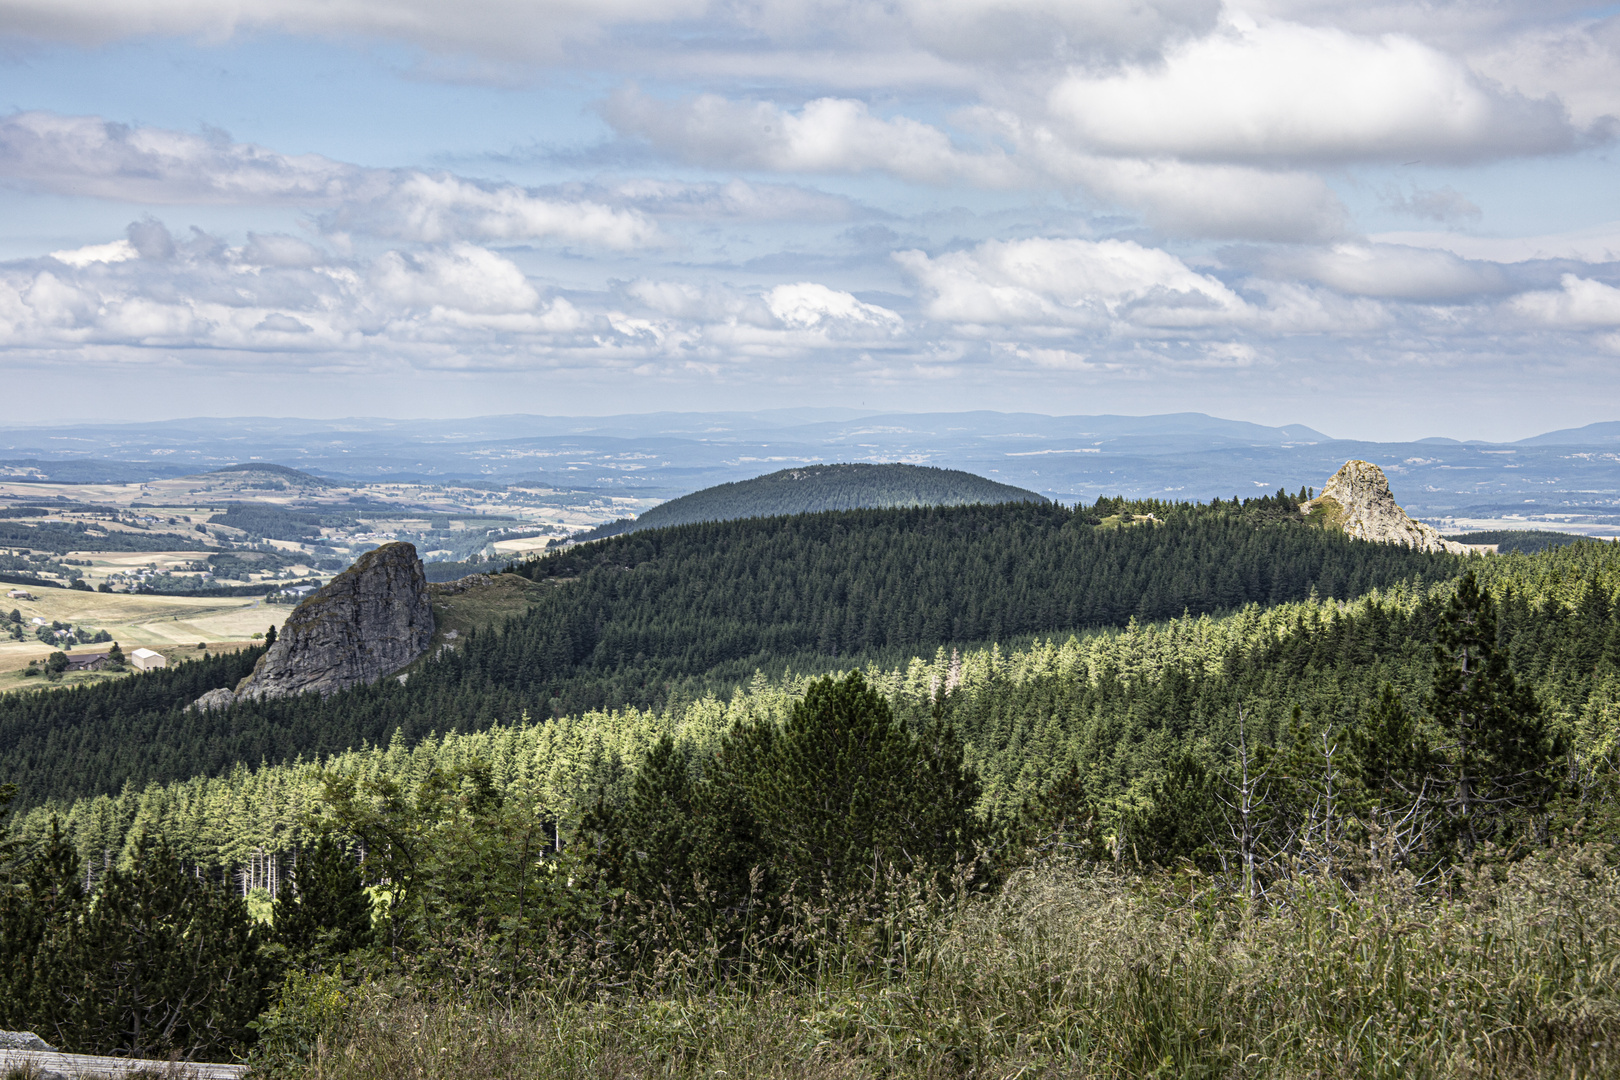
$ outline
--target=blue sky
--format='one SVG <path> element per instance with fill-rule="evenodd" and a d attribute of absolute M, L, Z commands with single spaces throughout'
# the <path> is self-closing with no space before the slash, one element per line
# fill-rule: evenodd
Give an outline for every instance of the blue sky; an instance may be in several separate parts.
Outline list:
<path fill-rule="evenodd" d="M 1201 411 L 1270 423 L 1302 422 L 1339 437 L 1509 438 L 1620 416 L 1620 121 L 1620 18 L 1610 9 L 1555 4 L 1171 0 L 540 0 L 0 0 L 0 351 L 13 421 L 257 414 L 437 416 L 837 405 L 902 410 L 991 408 L 1056 413 Z"/>

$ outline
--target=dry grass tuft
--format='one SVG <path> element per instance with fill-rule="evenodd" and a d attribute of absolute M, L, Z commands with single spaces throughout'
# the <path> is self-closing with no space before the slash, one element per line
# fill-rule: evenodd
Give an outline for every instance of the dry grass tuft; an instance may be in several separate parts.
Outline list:
<path fill-rule="evenodd" d="M 260 1071 L 328 1080 L 721 1077 L 737 1080 L 976 1077 L 1513 1078 L 1620 1075 L 1620 878 L 1601 850 L 1583 849 L 1459 873 L 1441 889 L 1419 889 L 1410 879 L 1386 874 L 1357 887 L 1302 877 L 1279 889 L 1260 911 L 1196 876 L 1134 878 L 1082 867 L 1047 867 L 1018 873 L 994 897 L 915 905 L 866 934 L 829 935 L 807 961 L 716 981 L 694 953 L 690 979 L 663 972 L 656 986 L 501 997 L 444 985 L 374 983 L 346 991 L 342 1008 L 327 1008 L 307 1052 Z"/>

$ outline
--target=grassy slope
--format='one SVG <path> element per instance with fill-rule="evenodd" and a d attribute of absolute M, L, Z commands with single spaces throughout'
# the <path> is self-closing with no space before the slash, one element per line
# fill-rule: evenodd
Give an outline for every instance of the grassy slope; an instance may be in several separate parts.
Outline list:
<path fill-rule="evenodd" d="M 429 584 L 436 629 L 424 658 L 408 666 L 407 671 L 418 666 L 445 646 L 450 645 L 473 630 L 482 631 L 502 627 L 508 620 L 521 616 L 528 610 L 534 596 L 554 586 L 534 583 L 516 574 L 494 574 L 488 582 L 453 593 L 445 585 Z"/>

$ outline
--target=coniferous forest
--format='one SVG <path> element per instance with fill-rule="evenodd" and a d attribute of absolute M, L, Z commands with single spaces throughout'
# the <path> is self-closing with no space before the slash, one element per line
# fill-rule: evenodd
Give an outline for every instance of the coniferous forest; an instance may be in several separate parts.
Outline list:
<path fill-rule="evenodd" d="M 94 688 L 0 701 L 0 778 L 14 785 L 0 891 L 0 1027 L 28 1028 L 72 1049 L 250 1060 L 262 1074 L 292 1076 L 1390 1076 L 1595 1076 L 1620 1070 L 1620 910 L 1616 744 L 1620 723 L 1620 553 L 1597 541 L 1468 559 L 1363 543 L 1315 528 L 1286 493 L 1242 503 L 983 506 L 832 513 L 650 530 L 581 545 L 513 569 L 545 587 L 525 615 L 370 689 L 200 713 L 184 705 L 251 668 L 253 654 L 213 659 Z"/>
<path fill-rule="evenodd" d="M 415 668 L 403 687 L 392 679 L 334 696 L 242 704 L 203 714 L 188 707 L 206 689 L 234 684 L 257 660 L 253 652 L 156 684 L 119 683 L 57 695 L 0 697 L 0 775 L 18 786 L 22 800 L 117 792 L 124 785 L 216 774 L 239 762 L 277 761 L 447 730 L 630 706 L 649 708 L 731 687 L 760 671 L 831 671 L 874 658 L 896 663 L 920 651 L 1088 630 L 1318 597 L 1347 599 L 1394 583 L 1442 581 L 1458 573 L 1459 559 L 1352 541 L 1309 525 L 1297 514 L 1298 497 L 1280 494 L 1242 504 L 1182 505 L 1107 500 L 1077 510 L 1038 504 L 847 512 L 681 526 L 586 544 L 516 568 L 552 587 L 522 618 Z"/>

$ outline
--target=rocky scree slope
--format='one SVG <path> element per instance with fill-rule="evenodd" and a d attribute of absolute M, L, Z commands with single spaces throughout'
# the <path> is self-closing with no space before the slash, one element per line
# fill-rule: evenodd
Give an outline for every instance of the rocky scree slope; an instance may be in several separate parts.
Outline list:
<path fill-rule="evenodd" d="M 1394 500 L 1386 475 L 1377 465 L 1362 460 L 1350 460 L 1329 479 L 1320 494 L 1300 506 L 1301 513 L 1320 520 L 1325 527 L 1339 528 L 1351 537 L 1381 543 L 1400 544 L 1425 552 L 1468 554 L 1472 549 L 1462 544 L 1446 540 L 1433 527 L 1413 520 Z"/>
<path fill-rule="evenodd" d="M 429 648 L 435 623 L 423 564 L 412 544 L 397 541 L 372 550 L 295 608 L 275 641 L 248 676 L 234 689 L 211 690 L 196 702 L 202 708 L 222 707 L 234 701 L 286 697 L 313 691 L 325 696 L 354 685 L 373 682 L 411 663 Z"/>

